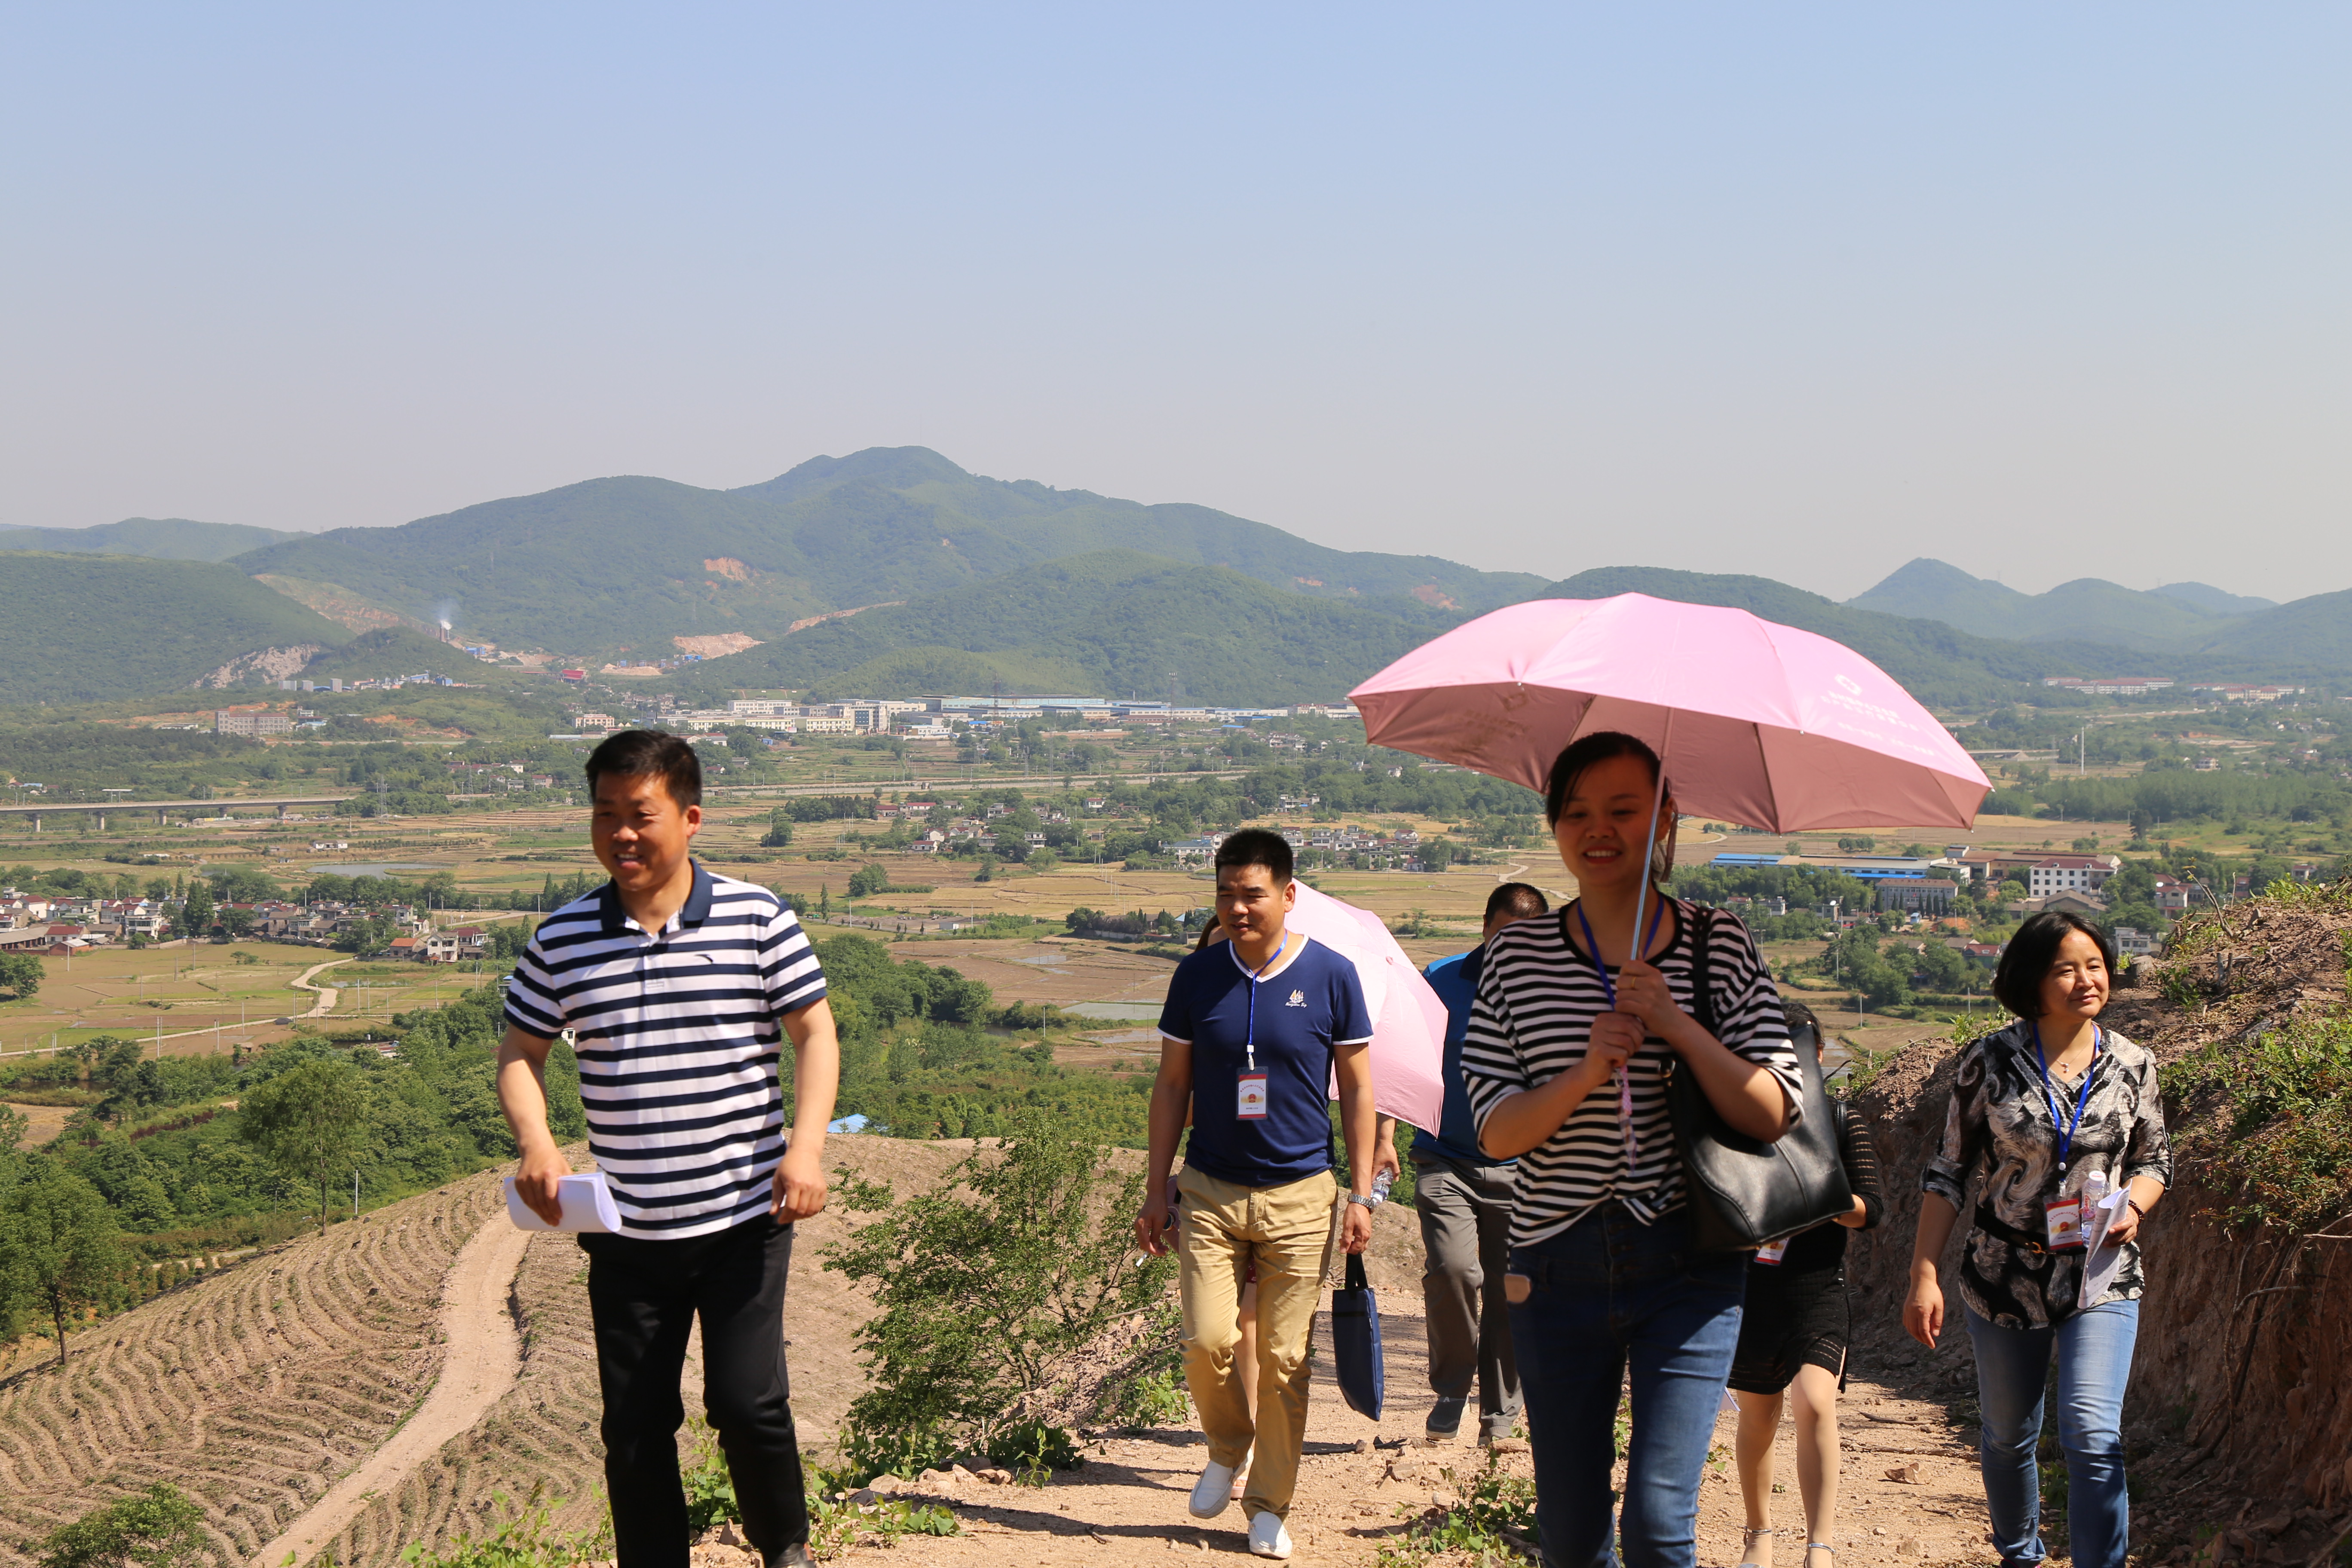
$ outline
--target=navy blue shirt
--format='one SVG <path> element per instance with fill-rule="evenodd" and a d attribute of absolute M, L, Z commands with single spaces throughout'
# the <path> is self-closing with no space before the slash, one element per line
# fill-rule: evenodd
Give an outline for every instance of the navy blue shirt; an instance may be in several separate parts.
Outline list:
<path fill-rule="evenodd" d="M 1507 1165 L 1516 1162 L 1493 1158 L 1479 1149 L 1475 1124 L 1461 1070 L 1462 1052 L 1483 966 L 1484 946 L 1435 961 L 1423 973 L 1446 1007 L 1448 1022 L 1443 1048 L 1442 1075 L 1444 1095 L 1441 1128 L 1435 1132 L 1417 1129 L 1411 1147 L 1414 1153 L 1472 1165 Z"/>
<path fill-rule="evenodd" d="M 1286 938 L 1296 954 L 1255 985 L 1229 942 L 1219 942 L 1183 960 L 1172 978 L 1159 1027 L 1164 1037 L 1192 1046 L 1192 1125 L 1184 1163 L 1215 1178 L 1255 1188 L 1287 1184 L 1333 1168 L 1328 1089 L 1332 1079 L 1335 1044 L 1369 1042 L 1373 1026 L 1353 963 L 1314 940 L 1294 934 Z M 1265 1075 L 1265 1115 L 1245 1118 L 1237 1114 L 1242 1079 L 1248 1073 L 1253 1037 L 1256 1071 Z"/>

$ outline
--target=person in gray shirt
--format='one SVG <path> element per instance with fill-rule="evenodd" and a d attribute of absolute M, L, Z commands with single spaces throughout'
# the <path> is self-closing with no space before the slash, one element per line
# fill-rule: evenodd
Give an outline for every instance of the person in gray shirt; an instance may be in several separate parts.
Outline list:
<path fill-rule="evenodd" d="M 1415 1199 L 1426 1255 L 1423 1286 L 1431 1385 L 1437 1396 L 1424 1427 L 1431 1442 L 1452 1441 L 1458 1432 L 1475 1375 L 1478 1384 L 1482 1446 L 1509 1435 L 1522 1407 L 1503 1285 L 1507 1259 L 1516 1162 L 1493 1160 L 1480 1150 L 1461 1070 L 1461 1054 L 1486 952 L 1482 946 L 1433 963 L 1423 973 L 1448 1009 L 1442 1075 L 1445 1096 L 1438 1131 L 1417 1130 L 1411 1147 L 1416 1175 Z M 1512 922 L 1549 912 L 1543 892 L 1529 884 L 1515 882 L 1496 887 L 1487 901 L 1482 940 Z"/>

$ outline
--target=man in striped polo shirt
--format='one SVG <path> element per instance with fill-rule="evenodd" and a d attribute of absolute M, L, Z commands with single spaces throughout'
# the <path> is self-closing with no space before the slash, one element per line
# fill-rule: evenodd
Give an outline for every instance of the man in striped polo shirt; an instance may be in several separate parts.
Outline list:
<path fill-rule="evenodd" d="M 768 889 L 711 874 L 689 856 L 701 820 L 699 761 L 682 739 L 637 730 L 608 737 L 588 759 L 593 846 L 611 881 L 547 917 L 510 977 L 497 1089 L 521 1152 L 518 1192 L 551 1222 L 560 1216 L 555 1183 L 571 1169 L 547 1129 L 543 1066 L 554 1036 L 573 1030 L 592 1152 L 622 1215 L 619 1234 L 582 1235 L 599 1363 L 608 1492 L 620 1568 L 687 1568 L 690 1542 L 674 1438 L 683 1418 L 679 1383 L 689 1327 L 699 1314 L 705 1352 L 705 1408 L 725 1454 L 746 1536 L 770 1568 L 810 1563 L 803 1473 L 790 1407 L 782 1317 L 794 1222 L 820 1212 L 827 1191 L 821 1153 L 838 1080 L 838 1047 L 822 969 L 793 914 Z M 788 1141 L 778 1071 L 784 1037 L 794 1050 L 794 1113 Z"/>

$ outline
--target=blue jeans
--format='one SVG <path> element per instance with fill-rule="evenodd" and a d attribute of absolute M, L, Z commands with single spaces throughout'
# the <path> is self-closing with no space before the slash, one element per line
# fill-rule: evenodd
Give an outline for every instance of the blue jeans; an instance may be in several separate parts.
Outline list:
<path fill-rule="evenodd" d="M 1630 1363 L 1632 1396 L 1629 1479 L 1621 1527 L 1624 1558 L 1630 1568 L 1693 1568 L 1698 1486 L 1738 1335 L 1746 1274 L 1744 1255 L 1696 1253 L 1686 1214 L 1677 1210 L 1645 1226 L 1612 1200 L 1554 1237 L 1511 1253 L 1509 1270 L 1530 1280 L 1528 1299 L 1510 1308 L 1511 1328 L 1529 1426 L 1545 1568 L 1613 1568 L 1619 1560 L 1612 1528 L 1613 1421 Z"/>
<path fill-rule="evenodd" d="M 2053 1350 L 2056 1351 L 2059 1438 L 2067 1464 L 2069 1545 L 2075 1568 L 2124 1568 L 2130 1520 L 2119 1419 L 2137 1337 L 2139 1302 L 2114 1302 L 2074 1314 L 2053 1328 L 2014 1330 L 1999 1327 L 1969 1310 L 1966 1322 L 1975 1348 L 1982 1423 L 1980 1466 L 1996 1544 L 2004 1568 L 2027 1568 L 2046 1555 L 2039 1532 L 2041 1498 L 2035 1453 L 2044 1422 L 2044 1395 Z"/>

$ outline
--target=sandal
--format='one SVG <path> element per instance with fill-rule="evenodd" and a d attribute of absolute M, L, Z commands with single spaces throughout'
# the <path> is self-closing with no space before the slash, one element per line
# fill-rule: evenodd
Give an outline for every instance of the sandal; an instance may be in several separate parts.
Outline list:
<path fill-rule="evenodd" d="M 1747 1529 L 1743 1527 L 1743 1554 L 1750 1550 L 1757 1540 L 1771 1536 L 1777 1533 L 1775 1528 Z M 1738 1568 L 1759 1568 L 1754 1562 L 1743 1562 Z"/>
<path fill-rule="evenodd" d="M 1809 1555 L 1812 1550 L 1819 1550 L 1831 1553 L 1833 1564 L 1836 1556 L 1835 1549 L 1826 1542 L 1808 1542 L 1806 1551 Z M 1808 1555 L 1807 1568 L 1811 1568 L 1810 1556 Z"/>

